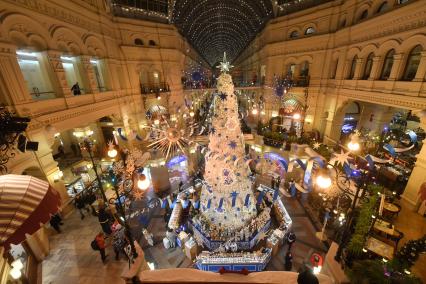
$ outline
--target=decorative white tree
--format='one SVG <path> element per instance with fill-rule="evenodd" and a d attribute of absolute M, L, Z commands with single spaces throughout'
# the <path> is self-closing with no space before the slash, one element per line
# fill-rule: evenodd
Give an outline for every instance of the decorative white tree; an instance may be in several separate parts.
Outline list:
<path fill-rule="evenodd" d="M 244 158 L 244 137 L 240 127 L 237 98 L 235 93 L 231 75 L 226 73 L 231 66 L 226 60 L 226 54 L 219 67 L 222 72 L 217 81 L 218 94 L 214 98 L 214 113 L 211 130 L 210 129 L 208 150 L 205 155 L 206 159 L 205 173 L 204 176 L 208 186 L 204 186 L 201 196 L 201 212 L 211 227 L 216 228 L 222 232 L 232 232 L 241 228 L 248 223 L 257 215 L 252 183 L 249 178 L 250 172 L 248 165 L 249 161 Z"/>

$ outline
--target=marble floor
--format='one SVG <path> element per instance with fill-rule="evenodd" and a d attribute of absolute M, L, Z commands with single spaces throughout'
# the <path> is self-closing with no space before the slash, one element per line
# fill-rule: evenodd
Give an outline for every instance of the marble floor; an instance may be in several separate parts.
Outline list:
<path fill-rule="evenodd" d="M 106 264 L 102 263 L 98 252 L 91 249 L 90 244 L 94 237 L 101 229 L 96 217 L 88 216 L 81 221 L 79 213 L 75 210 L 64 222 L 61 235 L 51 231 L 50 236 L 51 254 L 42 262 L 42 283 L 124 283 L 120 277 L 122 271 L 127 264 L 125 260 L 116 261 L 111 247 L 107 247 L 107 252 L 110 256 Z M 166 250 L 162 243 L 165 232 L 166 225 L 163 218 L 163 212 L 161 208 L 155 206 L 145 217 L 149 231 L 153 233 L 155 243 L 153 247 L 149 246 L 138 230 L 137 226 L 132 226 L 135 237 L 139 242 L 144 250 L 147 262 L 152 262 L 157 269 L 181 267 L 193 267 L 193 262 L 187 258 L 180 248 Z M 324 256 L 327 249 L 324 244 L 316 238 L 315 233 L 321 228 L 315 228 L 299 200 L 284 197 L 283 202 L 293 221 L 292 229 L 296 235 L 296 241 L 292 248 L 293 258 L 293 271 L 297 271 L 304 263 L 308 263 L 311 256 L 314 252 Z M 400 230 L 404 232 L 405 236 L 400 243 L 399 248 L 408 240 L 420 238 L 426 233 L 426 224 L 425 219 L 410 209 L 403 202 L 401 211 L 394 225 Z M 270 271 L 284 270 L 284 258 L 288 248 L 285 244 L 272 259 L 266 269 Z M 413 273 L 426 280 L 426 257 L 422 256 L 412 269 Z M 145 207 L 143 203 L 137 207 Z M 136 225 L 137 220 L 133 220 L 133 224 Z"/>
<path fill-rule="evenodd" d="M 51 250 L 49 255 L 42 263 L 42 283 L 49 284 L 88 283 L 124 283 L 120 277 L 122 271 L 127 263 L 124 259 L 119 261 L 114 260 L 114 254 L 111 247 L 107 248 L 108 259 L 105 265 L 102 263 L 99 252 L 92 250 L 90 243 L 101 229 L 96 217 L 87 216 L 82 221 L 78 212 L 74 211 L 64 222 L 61 233 L 52 232 L 50 238 L 50 244 Z"/>
<path fill-rule="evenodd" d="M 111 247 L 107 247 L 108 260 L 105 265 L 101 262 L 99 253 L 91 249 L 90 243 L 101 228 L 96 217 L 88 216 L 81 221 L 78 211 L 74 211 L 64 222 L 61 235 L 52 231 L 50 236 L 51 254 L 42 262 L 42 283 L 50 284 L 61 283 L 123 283 L 120 277 L 122 271 L 127 264 L 125 260 L 116 261 Z M 161 208 L 154 208 L 149 217 L 148 230 L 153 233 L 155 243 L 153 247 L 149 246 L 144 238 L 140 234 L 136 236 L 145 252 L 146 261 L 154 263 L 156 269 L 178 267 L 193 267 L 193 262 L 187 258 L 180 248 L 166 250 L 162 244 L 162 240 L 165 234 L 165 226 Z M 326 251 L 325 246 L 315 238 L 315 229 L 312 225 L 303 208 L 296 199 L 284 199 L 284 203 L 293 220 L 293 229 L 298 239 L 292 248 L 293 258 L 293 270 L 297 271 L 304 263 L 308 261 L 312 253 L 316 252 L 324 255 Z M 272 259 L 266 270 L 284 270 L 284 257 L 288 247 L 284 246 Z"/>

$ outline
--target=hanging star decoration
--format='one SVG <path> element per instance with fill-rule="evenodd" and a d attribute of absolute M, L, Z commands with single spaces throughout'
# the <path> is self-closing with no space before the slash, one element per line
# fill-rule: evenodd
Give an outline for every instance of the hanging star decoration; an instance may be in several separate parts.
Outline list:
<path fill-rule="evenodd" d="M 237 143 L 234 141 L 232 141 L 228 144 L 231 149 L 235 149 L 237 147 Z"/>
<path fill-rule="evenodd" d="M 321 145 L 321 143 L 317 142 L 316 141 L 313 145 L 313 149 L 319 149 Z"/>
<path fill-rule="evenodd" d="M 333 160 L 338 163 L 338 166 L 339 164 L 343 166 L 346 163 L 350 163 L 348 162 L 349 158 L 349 154 L 348 152 L 344 153 L 342 149 L 340 154 L 336 154 L 336 153 L 334 154 L 335 158 Z"/>
<path fill-rule="evenodd" d="M 221 93 L 219 96 L 222 101 L 225 101 L 227 98 L 227 94 L 225 93 Z"/>
<path fill-rule="evenodd" d="M 222 62 L 219 63 L 219 66 L 216 67 L 221 70 L 222 74 L 223 73 L 229 72 L 232 67 L 235 67 L 231 65 L 229 61 L 228 63 L 226 56 L 226 52 L 224 52 L 224 56 Z"/>

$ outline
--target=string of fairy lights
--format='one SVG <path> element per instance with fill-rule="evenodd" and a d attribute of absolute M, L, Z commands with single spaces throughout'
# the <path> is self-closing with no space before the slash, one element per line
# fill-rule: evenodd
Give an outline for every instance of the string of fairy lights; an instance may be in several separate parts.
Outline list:
<path fill-rule="evenodd" d="M 223 51 L 227 53 L 231 63 L 244 50 L 269 19 L 281 15 L 291 13 L 292 11 L 316 5 L 330 0 L 205 0 L 124 0 L 112 0 L 111 5 L 113 12 L 120 16 L 137 17 L 156 17 L 174 24 L 206 61 L 213 67 L 221 58 Z"/>
<path fill-rule="evenodd" d="M 197 2 L 186 0 L 177 0 L 174 7 L 174 11 L 172 21 L 178 28 L 188 39 L 193 46 L 203 55 L 210 65 L 214 65 L 221 57 L 224 51 L 226 51 L 231 61 L 245 48 L 272 15 L 272 5 L 271 1 L 263 0 L 202 0 Z"/>

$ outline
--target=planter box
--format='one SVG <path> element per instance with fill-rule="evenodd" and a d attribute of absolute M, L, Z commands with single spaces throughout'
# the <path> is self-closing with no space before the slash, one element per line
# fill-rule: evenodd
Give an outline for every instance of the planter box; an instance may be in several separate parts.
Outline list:
<path fill-rule="evenodd" d="M 283 145 L 284 141 L 280 141 L 271 139 L 264 137 L 263 140 L 265 145 L 267 145 L 273 147 L 281 148 Z"/>

